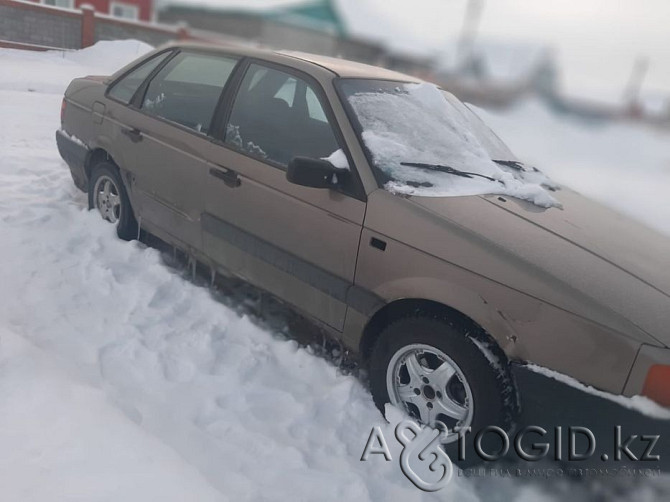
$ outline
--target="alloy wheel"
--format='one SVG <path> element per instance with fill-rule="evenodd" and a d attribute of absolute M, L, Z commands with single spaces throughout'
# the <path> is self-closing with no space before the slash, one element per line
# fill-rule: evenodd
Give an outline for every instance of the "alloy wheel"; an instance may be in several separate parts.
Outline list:
<path fill-rule="evenodd" d="M 103 218 L 112 223 L 117 223 L 121 216 L 122 204 L 120 192 L 113 179 L 103 174 L 97 180 L 94 189 L 94 204 Z"/>
<path fill-rule="evenodd" d="M 472 422 L 474 406 L 472 392 L 464 374 L 456 363 L 440 349 L 424 344 L 412 344 L 401 348 L 394 354 L 389 363 L 386 376 L 387 389 L 391 404 L 402 409 L 425 425 L 435 428 L 446 426 L 449 432 L 446 442 L 454 442 L 458 436 L 451 433 L 469 427 Z"/>

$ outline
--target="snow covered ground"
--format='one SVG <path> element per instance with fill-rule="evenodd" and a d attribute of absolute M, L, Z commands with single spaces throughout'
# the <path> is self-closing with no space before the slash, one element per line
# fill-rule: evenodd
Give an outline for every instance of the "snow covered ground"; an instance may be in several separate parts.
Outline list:
<path fill-rule="evenodd" d="M 444 491 L 431 495 L 419 491 L 399 472 L 397 444 L 389 441 L 395 461 L 359 460 L 372 426 L 384 425 L 365 388 L 354 377 L 341 374 L 332 364 L 217 301 L 208 289 L 189 282 L 176 271 L 165 266 L 157 250 L 117 240 L 111 227 L 86 210 L 86 196 L 75 189 L 54 145 L 62 94 L 70 79 L 85 74 L 107 74 L 148 49 L 137 42 L 113 42 L 70 54 L 0 50 L 0 449 L 0 501 L 81 501 L 366 500 L 560 500 L 569 494 L 573 500 L 585 500 L 604 489 L 584 483 L 455 478 Z M 667 138 L 643 130 L 563 125 L 531 102 L 518 110 L 489 118 L 517 152 L 545 167 L 553 177 L 644 219 L 662 230 L 670 231 L 668 199 L 659 195 L 670 180 Z M 654 501 L 665 482 L 659 478 L 640 487 L 636 495 Z M 629 498 L 625 492 L 615 491 L 612 500 Z"/>

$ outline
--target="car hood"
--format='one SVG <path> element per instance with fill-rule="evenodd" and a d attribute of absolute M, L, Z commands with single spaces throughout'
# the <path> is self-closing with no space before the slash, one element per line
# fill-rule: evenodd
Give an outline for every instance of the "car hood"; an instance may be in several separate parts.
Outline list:
<path fill-rule="evenodd" d="M 424 213 L 419 220 L 412 219 L 416 228 L 404 231 L 415 243 L 406 242 L 440 258 L 584 317 L 612 326 L 611 319 L 620 316 L 665 345 L 670 344 L 670 266 L 670 239 L 641 224 L 571 190 L 564 188 L 556 193 L 564 207 L 545 209 L 518 199 L 494 196 L 457 197 L 449 198 L 411 197 L 405 200 L 413 213 Z M 447 230 L 444 240 L 434 238 L 439 226 Z"/>
<path fill-rule="evenodd" d="M 508 211 L 525 220 L 579 247 L 608 262 L 662 293 L 670 297 L 670 237 L 661 234 L 638 222 L 569 189 L 563 189 L 558 193 L 564 208 L 557 211 L 538 210 L 530 204 L 513 199 L 503 200 L 491 196 L 487 200 L 502 210 Z"/>

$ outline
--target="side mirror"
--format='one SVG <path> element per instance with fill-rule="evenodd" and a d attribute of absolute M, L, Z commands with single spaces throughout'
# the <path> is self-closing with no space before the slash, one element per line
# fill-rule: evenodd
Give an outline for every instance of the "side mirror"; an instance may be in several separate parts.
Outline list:
<path fill-rule="evenodd" d="M 303 157 L 295 157 L 289 162 L 287 170 L 286 177 L 289 182 L 299 185 L 314 188 L 333 188 L 340 184 L 341 176 L 346 175 L 346 170 L 338 169 L 329 162 L 325 160 Z"/>

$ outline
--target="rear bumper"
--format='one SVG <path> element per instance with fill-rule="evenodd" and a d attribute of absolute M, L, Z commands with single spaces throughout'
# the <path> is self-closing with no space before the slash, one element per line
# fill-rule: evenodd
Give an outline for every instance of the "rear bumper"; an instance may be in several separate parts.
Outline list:
<path fill-rule="evenodd" d="M 79 141 L 71 137 L 61 130 L 56 130 L 56 141 L 60 155 L 68 165 L 75 185 L 82 191 L 87 191 L 88 187 L 88 176 L 87 178 L 85 167 L 89 152 L 88 147 Z"/>

